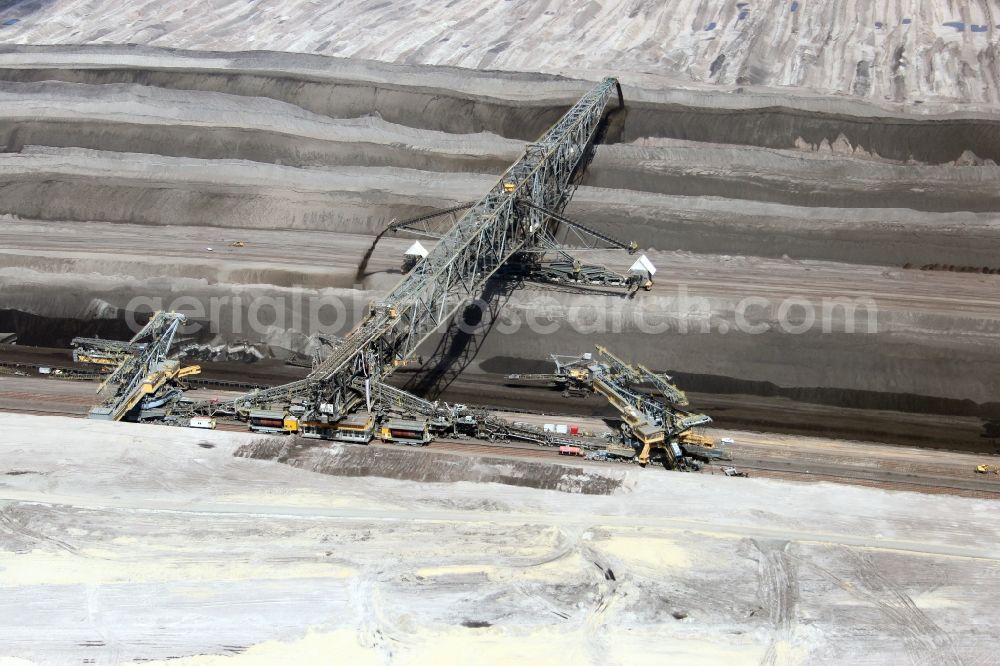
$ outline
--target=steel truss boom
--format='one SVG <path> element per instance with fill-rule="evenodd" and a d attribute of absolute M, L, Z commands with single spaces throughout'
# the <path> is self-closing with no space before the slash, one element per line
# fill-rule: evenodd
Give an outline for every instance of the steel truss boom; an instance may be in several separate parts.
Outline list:
<path fill-rule="evenodd" d="M 201 370 L 196 366 L 182 370 L 178 362 L 167 358 L 177 330 L 187 320 L 183 314 L 169 312 L 156 312 L 147 324 L 127 343 L 112 345 L 120 354 L 119 366 L 99 385 L 98 392 L 103 402 L 89 411 L 89 418 L 105 420 L 121 420 L 146 397 L 158 391 L 168 382 L 183 374 L 195 374 Z M 109 348 L 101 341 L 90 341 L 102 350 Z M 79 339 L 80 343 L 85 345 L 89 340 Z"/>
<path fill-rule="evenodd" d="M 634 255 L 637 250 L 637 244 L 633 241 L 626 243 L 594 229 L 566 217 L 560 213 L 546 209 L 530 201 L 520 201 L 518 205 L 523 205 L 538 211 L 578 233 L 578 238 L 585 241 L 591 241 L 584 247 L 597 246 L 592 241 L 597 240 L 602 241 L 612 248 L 623 249 Z"/>
<path fill-rule="evenodd" d="M 395 232 L 402 230 L 436 239 L 440 238 L 442 234 L 437 232 L 433 226 L 429 223 L 434 220 L 466 210 L 474 206 L 476 202 L 465 203 L 446 209 L 404 220 L 391 222 L 380 234 L 380 236 L 385 233 L 390 231 Z"/>
<path fill-rule="evenodd" d="M 589 249 L 600 247 L 601 241 L 609 248 L 627 250 L 631 255 L 637 251 L 637 244 L 633 241 L 626 243 L 603 232 L 594 229 L 554 211 L 549 210 L 528 201 L 519 200 L 516 205 L 525 206 L 537 210 L 575 233 L 577 240 L 581 241 L 581 247 Z M 412 234 L 438 240 L 443 236 L 437 225 L 431 225 L 430 222 L 472 207 L 476 202 L 472 202 L 413 218 L 392 222 L 381 232 L 380 236 L 390 231 L 395 232 L 402 230 Z M 535 249 L 545 251 L 559 245 L 554 239 Z"/>
<path fill-rule="evenodd" d="M 349 391 L 357 391 L 358 378 L 377 383 L 408 358 L 437 329 L 450 319 L 462 304 L 479 296 L 487 280 L 515 253 L 538 244 L 550 223 L 550 214 L 542 211 L 562 212 L 575 190 L 574 175 L 591 143 L 614 94 L 622 104 L 620 85 L 615 78 L 607 78 L 587 93 L 536 142 L 528 145 L 523 156 L 503 174 L 495 186 L 466 212 L 425 257 L 384 299 L 372 304 L 369 314 L 305 380 L 238 398 L 234 405 L 238 410 L 294 394 L 338 412 L 347 409 Z M 518 206 L 520 200 L 532 205 Z"/>

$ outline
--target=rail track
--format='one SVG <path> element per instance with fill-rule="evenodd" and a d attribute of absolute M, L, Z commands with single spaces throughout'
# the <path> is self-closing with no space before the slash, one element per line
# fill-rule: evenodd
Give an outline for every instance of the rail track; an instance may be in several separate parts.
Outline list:
<path fill-rule="evenodd" d="M 98 381 L 104 378 L 103 374 L 94 372 L 81 366 L 49 363 L 18 361 L 11 360 L 0 355 L 0 375 L 31 376 L 41 376 L 39 370 L 45 368 L 49 370 L 48 376 L 57 379 L 83 381 Z M 242 392 L 266 388 L 271 384 L 195 376 L 186 378 L 183 383 L 193 387 L 212 388 Z"/>
<path fill-rule="evenodd" d="M 787 473 L 809 478 L 872 482 L 878 484 L 890 484 L 907 486 L 911 488 L 946 489 L 989 493 L 1000 497 L 1000 482 L 982 479 L 961 479 L 945 477 L 931 477 L 920 474 L 895 472 L 890 470 L 866 470 L 855 467 L 847 468 L 839 468 L 819 462 L 785 461 L 739 458 L 738 463 L 739 468 L 746 471 Z"/>
<path fill-rule="evenodd" d="M 92 404 L 93 399 L 89 397 L 70 395 L 65 395 L 55 396 L 51 394 L 23 391 L 13 391 L 0 394 L 4 399 L 13 400 L 18 400 L 43 403 L 51 401 L 55 397 L 57 397 L 58 402 L 66 404 L 78 404 L 84 407 L 88 407 Z"/>
<path fill-rule="evenodd" d="M 778 455 L 758 455 L 756 446 L 741 444 L 731 449 L 734 458 L 733 462 L 717 465 L 731 464 L 742 470 L 770 476 L 799 480 L 849 483 L 923 492 L 974 494 L 981 497 L 1000 498 L 1000 480 L 956 477 L 965 469 L 959 466 L 946 470 L 940 475 L 933 475 L 933 469 L 890 460 L 872 460 L 868 468 L 859 465 L 859 458 L 840 455 L 818 455 L 803 451 L 784 450 Z M 0 404 L 0 412 L 84 418 L 93 398 L 79 394 L 29 391 L 2 391 L 0 399 L 9 404 Z M 559 458 L 557 448 L 528 443 L 463 439 L 439 439 L 428 445 L 429 450 L 480 455 L 495 455 L 569 462 L 584 462 L 582 458 Z M 219 431 L 250 434 L 245 424 L 239 422 L 221 421 L 216 425 Z M 505 407 L 506 411 L 533 414 L 530 410 L 514 410 Z M 610 463 L 585 461 L 589 464 L 606 465 Z M 79 405 L 80 411 L 65 408 Z"/>
<path fill-rule="evenodd" d="M 74 412 L 53 410 L 44 410 L 20 408 L 0 407 L 0 412 L 11 413 L 46 416 L 60 416 L 72 418 L 85 418 L 87 414 Z"/>

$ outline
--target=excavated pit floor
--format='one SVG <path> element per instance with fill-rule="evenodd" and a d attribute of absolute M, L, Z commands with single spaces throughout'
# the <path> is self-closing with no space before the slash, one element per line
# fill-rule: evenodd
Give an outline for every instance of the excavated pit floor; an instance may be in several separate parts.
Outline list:
<path fill-rule="evenodd" d="M 491 483 L 590 495 L 611 495 L 621 488 L 625 474 L 589 465 L 585 468 L 572 465 L 478 456 L 473 461 L 461 456 L 413 449 L 347 445 L 333 446 L 302 438 L 269 437 L 262 438 L 240 446 L 233 455 L 258 460 L 271 460 L 321 474 L 348 477 L 372 477 L 434 483 L 453 483 L 460 482 Z"/>
<path fill-rule="evenodd" d="M 237 663 L 323 660 L 334 654 L 353 663 L 454 663 L 472 660 L 625 663 L 756 663 L 785 653 L 804 663 L 895 662 L 925 659 L 935 663 L 988 663 L 995 643 L 998 608 L 991 582 L 999 577 L 994 502 L 837 486 L 615 468 L 611 494 L 585 494 L 490 483 L 427 482 L 320 474 L 280 463 L 232 455 L 255 438 L 246 434 L 96 422 L 0 413 L 0 520 L 0 622 L 4 656 L 33 663 L 202 663 L 211 657 Z M 456 456 L 469 478 L 482 478 L 476 458 Z M 394 449 L 377 447 L 387 461 L 357 461 L 392 468 Z M 549 465 L 575 475 L 574 466 Z"/>

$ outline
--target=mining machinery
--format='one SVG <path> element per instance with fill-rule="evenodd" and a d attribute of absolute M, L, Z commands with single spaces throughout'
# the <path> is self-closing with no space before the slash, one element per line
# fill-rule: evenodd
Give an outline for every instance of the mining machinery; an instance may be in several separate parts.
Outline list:
<path fill-rule="evenodd" d="M 97 338 L 91 338 L 77 337 L 72 340 L 71 345 L 73 349 L 73 362 L 88 364 L 108 366 L 118 366 L 127 358 L 138 353 L 140 349 L 131 342 L 108 340 Z"/>
<path fill-rule="evenodd" d="M 505 419 L 486 409 L 423 399 L 401 389 L 380 382 L 373 385 L 373 401 L 383 412 L 380 417 L 390 413 L 425 419 L 432 433 L 439 436 L 459 437 L 466 436 L 486 440 L 514 440 L 546 446 L 561 446 L 574 445 L 586 448 L 603 448 L 608 444 L 604 439 L 577 435 L 563 435 L 532 424 Z"/>
<path fill-rule="evenodd" d="M 77 338 L 72 341 L 75 361 L 116 367 L 97 388 L 102 402 L 91 409 L 88 415 L 91 419 L 108 420 L 140 420 L 145 412 L 164 413 L 164 407 L 182 398 L 182 391 L 178 384 L 183 378 L 200 373 L 200 366 L 181 367 L 179 360 L 167 358 L 177 330 L 187 320 L 183 314 L 169 312 L 156 312 L 142 329 L 128 343 L 87 338 Z"/>
<path fill-rule="evenodd" d="M 571 395 L 585 395 L 593 392 L 590 377 L 589 366 L 594 363 L 592 353 L 588 352 L 578 356 L 551 354 L 550 359 L 555 367 L 554 372 L 544 373 L 512 373 L 507 376 L 507 381 L 517 383 L 525 382 L 532 383 L 542 383 L 562 391 L 565 398 Z"/>
<path fill-rule="evenodd" d="M 305 408 L 304 419 L 334 422 L 363 405 L 372 412 L 375 390 L 396 368 L 405 363 L 432 333 L 451 319 L 462 305 L 479 297 L 487 281 L 511 260 L 529 255 L 550 254 L 563 210 L 577 187 L 578 168 L 584 163 L 593 140 L 612 99 L 624 105 L 618 80 L 608 77 L 587 93 L 537 141 L 528 145 L 522 157 L 508 169 L 484 197 L 468 207 L 458 220 L 438 237 L 436 243 L 383 299 L 371 304 L 367 316 L 302 380 L 248 394 L 224 404 L 195 404 L 196 409 L 228 410 L 242 416 L 254 408 L 295 402 Z"/>
<path fill-rule="evenodd" d="M 369 413 L 419 414 L 437 432 L 461 433 L 465 428 L 478 437 L 521 439 L 549 445 L 562 443 L 532 425 L 509 422 L 483 410 L 428 401 L 384 383 L 389 374 L 410 360 L 419 346 L 454 316 L 459 308 L 481 296 L 488 281 L 503 270 L 541 281 L 623 289 L 630 293 L 651 287 L 655 267 L 642 255 L 625 274 L 579 260 L 565 247 L 570 238 L 581 250 L 618 249 L 634 254 L 638 247 L 569 219 L 563 212 L 576 187 L 602 120 L 615 97 L 619 108 L 625 106 L 618 80 L 608 77 L 586 94 L 512 165 L 481 200 L 436 214 L 392 224 L 386 231 L 405 231 L 435 239 L 434 248 L 412 247 L 403 278 L 384 298 L 371 304 L 367 316 L 344 338 L 336 341 L 302 380 L 249 393 L 227 402 L 187 403 L 190 413 L 229 414 L 248 419 L 252 410 L 271 409 L 299 414 L 298 421 L 318 426 L 337 423 L 363 406 Z M 710 419 L 681 410 L 687 399 L 665 377 L 622 361 L 600 347 L 603 363 L 585 367 L 587 374 L 566 383 L 603 394 L 623 415 L 624 450 L 634 446 L 643 465 L 660 450 L 670 466 L 683 465 L 683 454 L 675 447 L 678 435 Z M 171 396 L 170 384 L 195 369 L 183 369 L 165 357 L 182 315 L 159 313 L 130 343 L 136 348 L 102 351 L 119 354 L 120 364 L 100 389 L 109 397 L 91 412 L 91 418 L 118 419 Z M 660 392 L 659 399 L 634 388 L 645 382 Z M 442 229 L 443 216 L 452 224 Z M 358 269 L 363 274 L 366 258 Z"/>
<path fill-rule="evenodd" d="M 674 385 L 670 375 L 655 372 L 640 364 L 626 362 L 601 345 L 596 345 L 596 356 L 586 353 L 577 357 L 553 355 L 552 359 L 556 367 L 553 373 L 513 374 L 507 376 L 508 382 L 542 382 L 563 390 L 564 395 L 601 394 L 620 414 L 622 443 L 633 448 L 641 465 L 647 465 L 653 455 L 659 456 L 668 468 L 690 466 L 689 457 L 705 458 L 712 455 L 705 450 L 713 447 L 707 437 L 689 435 L 690 429 L 711 423 L 710 417 L 684 410 L 688 403 L 686 394 Z M 685 444 L 694 449 L 694 455 L 686 456 Z"/>
<path fill-rule="evenodd" d="M 625 290 L 630 296 L 640 289 L 648 291 L 652 288 L 655 269 L 644 255 L 625 272 L 614 271 L 600 264 L 587 264 L 572 255 L 566 247 L 571 243 L 575 252 L 608 249 L 626 251 L 629 255 L 638 252 L 638 246 L 634 241 L 624 242 L 608 234 L 573 220 L 560 213 L 522 199 L 515 203 L 522 213 L 530 209 L 544 216 L 546 221 L 532 246 L 527 246 L 512 256 L 498 271 L 501 275 L 540 282 L 561 283 L 592 287 L 602 287 Z M 409 219 L 390 223 L 378 238 L 389 232 L 407 232 L 414 237 L 440 240 L 445 232 L 441 227 L 442 221 L 453 219 L 457 212 L 469 208 L 473 204 L 465 204 L 446 210 Z M 403 272 L 408 273 L 429 253 L 417 239 L 404 253 Z"/>

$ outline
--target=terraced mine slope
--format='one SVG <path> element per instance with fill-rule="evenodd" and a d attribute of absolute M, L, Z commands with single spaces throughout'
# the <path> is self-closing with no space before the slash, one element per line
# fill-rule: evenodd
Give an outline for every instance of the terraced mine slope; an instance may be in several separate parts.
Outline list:
<path fill-rule="evenodd" d="M 280 3 L 228 0 L 196 4 L 157 0 L 132 1 L 126 8 L 111 0 L 17 0 L 0 5 L 3 41 L 26 44 L 140 44 L 198 50 L 262 50 L 309 53 L 417 64 L 451 65 L 470 68 L 552 72 L 613 71 L 688 85 L 721 86 L 790 86 L 897 102 L 918 103 L 929 101 L 997 103 L 1000 89 L 995 50 L 1000 18 L 995 3 L 985 0 L 956 3 L 905 0 L 889 3 L 861 0 L 834 3 L 803 0 L 760 0 L 756 2 L 704 2 L 700 0 L 594 0 L 580 6 L 552 0 L 465 0 L 442 4 L 388 0 L 370 3 L 319 3 L 312 0 L 285 0 Z"/>
<path fill-rule="evenodd" d="M 543 370 L 548 353 L 580 353 L 601 341 L 655 367 L 672 369 L 711 409 L 743 400 L 754 408 L 716 410 L 722 424 L 788 427 L 795 410 L 826 413 L 813 426 L 858 436 L 891 438 L 904 412 L 941 414 L 944 433 L 922 444 L 990 448 L 1000 386 L 998 296 L 1000 114 L 972 107 L 958 112 L 943 105 L 918 113 L 859 100 L 747 88 L 743 93 L 651 87 L 635 76 L 625 88 L 626 112 L 612 115 L 568 215 L 622 238 L 636 240 L 659 268 L 654 292 L 626 301 L 617 296 L 530 286 L 496 296 L 497 315 L 506 323 L 470 345 L 459 375 L 434 370 L 441 354 L 432 340 L 423 355 L 431 370 L 415 383 L 427 394 L 501 381 L 506 372 Z M 510 162 L 590 85 L 587 81 L 540 74 L 486 72 L 284 54 L 190 53 L 131 47 L 7 47 L 0 55 L 0 236 L 1 331 L 20 333 L 20 344 L 65 345 L 74 333 L 152 306 L 177 307 L 216 324 L 191 336 L 202 342 L 248 341 L 282 357 L 315 349 L 317 331 L 346 332 L 373 299 L 395 284 L 406 239 L 386 237 L 361 276 L 356 270 L 374 235 L 391 220 L 440 210 L 481 196 Z M 886 410 L 880 428 L 861 427 L 850 409 Z M 623 270 L 632 259 L 612 254 L 586 256 Z"/>

